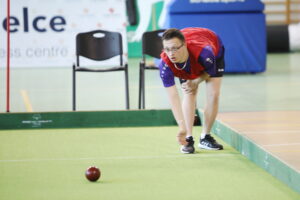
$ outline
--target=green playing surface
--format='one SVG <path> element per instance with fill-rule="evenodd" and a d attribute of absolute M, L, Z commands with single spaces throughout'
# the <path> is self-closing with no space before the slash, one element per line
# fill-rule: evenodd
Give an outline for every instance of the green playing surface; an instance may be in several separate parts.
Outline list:
<path fill-rule="evenodd" d="M 238 152 L 217 138 L 226 148 L 222 151 L 209 151 L 197 149 L 195 154 L 191 155 L 181 154 L 175 138 L 177 127 L 170 127 L 105 128 L 65 129 L 14 130 L 0 131 L 0 200 L 36 200 L 49 199 L 78 200 L 86 199 L 119 200 L 180 200 L 184 199 L 227 200 L 293 200 L 300 199 L 300 195 L 245 158 Z M 102 172 L 101 179 L 94 183 L 86 181 L 84 174 L 85 170 L 92 165 L 98 166 Z M 196 127 L 194 133 L 200 133 L 200 128 Z M 200 138 L 196 134 L 196 142 Z"/>

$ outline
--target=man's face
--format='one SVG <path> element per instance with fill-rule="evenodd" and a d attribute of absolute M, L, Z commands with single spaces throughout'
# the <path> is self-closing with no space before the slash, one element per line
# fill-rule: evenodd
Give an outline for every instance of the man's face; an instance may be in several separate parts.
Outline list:
<path fill-rule="evenodd" d="M 173 38 L 168 40 L 163 40 L 163 49 L 165 53 L 166 53 L 168 57 L 171 61 L 173 63 L 177 63 L 186 61 L 184 59 L 184 49 L 186 49 L 186 44 L 177 38 Z"/>

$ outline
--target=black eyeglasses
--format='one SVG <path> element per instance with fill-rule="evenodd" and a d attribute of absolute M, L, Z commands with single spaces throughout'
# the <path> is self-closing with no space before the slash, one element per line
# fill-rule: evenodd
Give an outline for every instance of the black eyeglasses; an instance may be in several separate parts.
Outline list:
<path fill-rule="evenodd" d="M 168 53 L 173 52 L 171 53 L 175 53 L 185 44 L 183 43 L 178 47 L 172 47 L 171 49 L 167 48 L 163 48 L 164 52 Z"/>

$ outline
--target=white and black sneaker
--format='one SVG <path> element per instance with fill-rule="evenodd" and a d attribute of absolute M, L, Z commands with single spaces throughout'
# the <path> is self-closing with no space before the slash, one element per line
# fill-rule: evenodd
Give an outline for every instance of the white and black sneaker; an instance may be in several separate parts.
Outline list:
<path fill-rule="evenodd" d="M 210 134 L 206 134 L 204 138 L 202 139 L 200 139 L 199 148 L 211 150 L 222 150 L 223 148 L 223 146 L 222 145 L 217 143 L 216 141 Z"/>
<path fill-rule="evenodd" d="M 194 141 L 192 136 L 189 136 L 191 137 L 186 138 L 187 145 L 183 145 L 181 148 L 181 152 L 186 154 L 190 154 L 194 153 L 195 150 L 194 145 Z"/>

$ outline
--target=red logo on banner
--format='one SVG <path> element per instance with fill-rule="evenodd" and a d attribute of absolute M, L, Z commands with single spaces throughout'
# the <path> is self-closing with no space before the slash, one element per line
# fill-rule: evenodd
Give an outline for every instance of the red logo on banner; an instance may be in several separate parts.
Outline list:
<path fill-rule="evenodd" d="M 109 12 L 112 13 L 114 13 L 115 9 L 114 11 L 114 8 L 109 8 Z"/>

